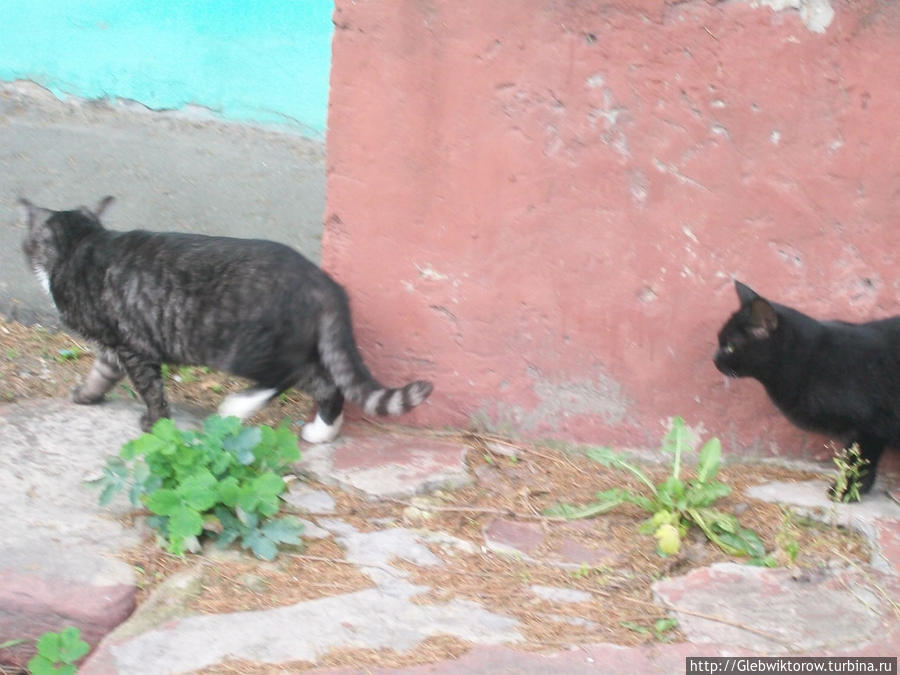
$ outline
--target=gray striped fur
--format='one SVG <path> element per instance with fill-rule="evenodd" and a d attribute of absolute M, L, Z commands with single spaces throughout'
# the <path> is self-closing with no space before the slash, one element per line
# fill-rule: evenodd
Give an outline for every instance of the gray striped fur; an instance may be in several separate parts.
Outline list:
<path fill-rule="evenodd" d="M 348 313 L 342 307 L 334 311 L 324 313 L 320 323 L 319 352 L 321 360 L 336 384 L 346 398 L 360 406 L 367 415 L 400 415 L 421 404 L 430 394 L 433 388 L 430 382 L 420 380 L 409 383 L 400 388 L 388 388 L 376 381 L 364 364 L 355 344 Z"/>

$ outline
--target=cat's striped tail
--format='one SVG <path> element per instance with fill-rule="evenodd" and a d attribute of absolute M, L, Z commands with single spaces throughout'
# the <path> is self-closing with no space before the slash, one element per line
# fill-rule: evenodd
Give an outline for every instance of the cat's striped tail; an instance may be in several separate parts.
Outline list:
<path fill-rule="evenodd" d="M 398 415 L 408 411 L 425 401 L 434 388 L 430 382 L 422 380 L 411 382 L 400 388 L 386 388 L 375 380 L 363 362 L 355 343 L 348 310 L 324 311 L 320 323 L 318 349 L 320 358 L 345 398 L 359 405 L 367 415 Z"/>

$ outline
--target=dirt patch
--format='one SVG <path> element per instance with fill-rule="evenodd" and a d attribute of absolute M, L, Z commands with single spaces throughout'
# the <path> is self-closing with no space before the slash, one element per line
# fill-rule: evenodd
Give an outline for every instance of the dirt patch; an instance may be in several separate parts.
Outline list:
<path fill-rule="evenodd" d="M 92 345 L 64 332 L 53 331 L 39 325 L 25 326 L 17 322 L 8 321 L 0 315 L 0 403 L 44 397 L 68 397 L 72 389 L 79 384 L 90 369 L 93 360 Z M 171 403 L 195 407 L 213 412 L 227 394 L 250 386 L 248 381 L 202 367 L 167 367 L 163 369 L 166 394 Z M 285 418 L 295 422 L 306 420 L 312 411 L 313 403 L 306 395 L 291 389 L 273 401 L 251 419 L 251 423 L 275 426 Z M 127 377 L 106 396 L 110 399 L 138 400 L 138 396 Z"/>
<path fill-rule="evenodd" d="M 390 563 L 413 582 L 432 589 L 414 598 L 419 603 L 443 603 L 455 598 L 472 600 L 490 610 L 519 618 L 526 641 L 518 648 L 541 650 L 602 641 L 625 645 L 681 639 L 677 626 L 658 627 L 669 616 L 652 598 L 653 581 L 731 558 L 693 531 L 678 556 L 660 557 L 653 538 L 636 532 L 645 515 L 635 507 L 622 507 L 597 519 L 568 523 L 541 515 L 560 501 L 585 504 L 597 491 L 617 487 L 641 488 L 634 476 L 604 469 L 575 450 L 448 432 L 413 431 L 423 435 L 453 435 L 469 445 L 468 466 L 476 481 L 468 488 L 413 499 L 370 502 L 327 486 L 313 485 L 335 497 L 335 513 L 331 514 L 362 531 L 399 526 L 443 532 L 467 543 L 465 547 L 430 544 L 432 551 L 445 565 L 423 568 L 401 560 Z M 190 601 L 191 610 L 208 613 L 261 609 L 370 588 L 373 584 L 364 571 L 346 561 L 342 549 L 330 539 L 308 541 L 302 550 L 286 551 L 269 564 L 237 551 L 179 558 L 165 553 L 150 540 L 125 556 L 140 574 L 139 604 L 167 577 L 189 566 L 200 566 L 202 593 Z M 749 486 L 776 480 L 807 480 L 824 475 L 765 464 L 729 464 L 722 469 L 720 478 L 734 490 L 717 504 L 721 510 L 737 514 L 742 525 L 755 530 L 779 564 L 810 568 L 868 562 L 870 551 L 858 534 L 804 520 L 778 506 L 746 497 Z M 51 396 L 65 397 L 90 368 L 89 346 L 68 335 L 0 320 L 0 402 Z M 460 656 L 470 645 L 450 636 L 428 639 L 412 652 L 400 654 L 378 650 L 343 650 L 329 653 L 319 666 L 406 666 Z M 171 402 L 213 410 L 225 394 L 245 386 L 241 380 L 200 368 L 171 368 L 166 371 L 166 389 Z M 528 525 L 536 543 L 524 554 L 504 554 L 491 548 L 488 538 L 498 522 Z M 290 392 L 263 410 L 251 423 L 278 424 L 284 417 L 294 422 L 309 418 L 312 403 L 301 393 Z M 292 673 L 311 666 L 301 663 L 273 667 L 234 661 L 202 671 L 210 673 Z M 666 467 L 653 465 L 644 468 L 657 483 L 665 477 Z M 135 397 L 127 380 L 111 393 L 116 397 Z M 571 565 L 581 552 L 585 552 L 585 564 Z M 572 591 L 561 596 L 545 589 Z"/>

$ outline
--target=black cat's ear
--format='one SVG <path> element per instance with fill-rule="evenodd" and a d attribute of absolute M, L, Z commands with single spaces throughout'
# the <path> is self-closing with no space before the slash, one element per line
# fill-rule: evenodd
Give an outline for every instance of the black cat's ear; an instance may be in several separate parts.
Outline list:
<path fill-rule="evenodd" d="M 739 281 L 735 280 L 735 290 L 742 305 L 747 304 L 760 296 L 749 287 Z"/>
<path fill-rule="evenodd" d="M 101 199 L 93 211 L 93 215 L 99 219 L 109 205 L 110 205 L 115 201 L 115 197 L 108 195 Z"/>
<path fill-rule="evenodd" d="M 771 336 L 778 326 L 778 319 L 776 311 L 769 302 L 764 299 L 757 296 L 750 304 L 750 333 L 756 338 L 761 339 L 765 339 Z"/>

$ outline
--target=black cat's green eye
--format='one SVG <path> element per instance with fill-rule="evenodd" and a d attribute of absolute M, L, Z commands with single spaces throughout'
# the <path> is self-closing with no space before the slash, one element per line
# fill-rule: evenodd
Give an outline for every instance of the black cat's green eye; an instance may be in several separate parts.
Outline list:
<path fill-rule="evenodd" d="M 726 354 L 730 354 L 734 353 L 735 349 L 733 345 L 729 343 L 729 344 L 724 345 L 723 350 Z"/>

